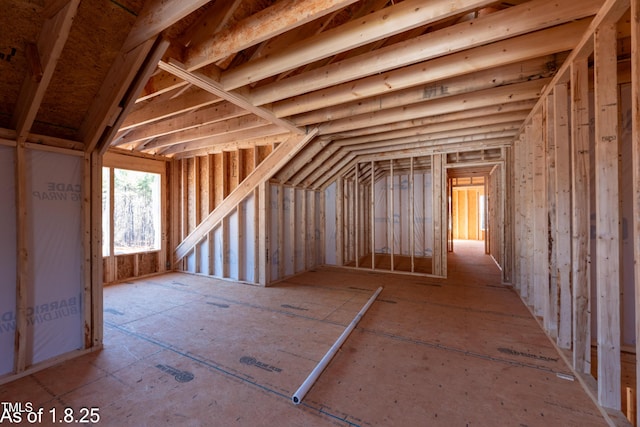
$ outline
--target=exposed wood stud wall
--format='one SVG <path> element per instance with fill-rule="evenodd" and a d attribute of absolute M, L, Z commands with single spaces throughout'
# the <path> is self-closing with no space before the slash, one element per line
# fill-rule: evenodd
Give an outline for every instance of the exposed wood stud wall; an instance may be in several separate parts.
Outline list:
<path fill-rule="evenodd" d="M 515 265 L 515 287 L 534 313 L 539 316 L 547 333 L 556 339 L 558 347 L 569 350 L 573 367 L 595 400 L 613 414 L 618 414 L 622 406 L 621 355 L 622 323 L 627 324 L 629 315 L 622 312 L 622 298 L 629 296 L 621 292 L 620 274 L 623 262 L 620 251 L 620 225 L 619 116 L 623 113 L 618 102 L 618 76 L 620 72 L 616 33 L 619 21 L 629 4 L 621 0 L 609 0 L 594 21 L 592 27 L 557 74 L 521 130 L 520 136 L 514 145 L 514 184 L 510 191 L 514 194 L 514 258 L 521 261 Z M 591 376 L 591 345 L 597 343 L 597 382 Z M 546 165 L 540 167 L 540 144 L 546 144 Z M 548 242 L 543 242 L 536 234 L 549 227 Z M 592 223 L 594 230 L 596 252 L 591 254 Z M 592 297 L 597 304 L 597 316 L 591 316 Z M 593 99 L 590 95 L 590 75 L 593 70 Z M 590 283 L 592 271 L 596 282 L 593 292 Z M 640 334 L 640 323 L 636 323 L 636 343 Z M 634 185 L 637 185 L 637 162 L 634 167 Z M 634 149 L 638 150 L 636 131 L 634 127 Z M 633 102 L 633 114 L 638 114 L 638 103 Z M 638 227 L 637 213 L 634 213 L 634 230 Z M 593 174 L 595 188 L 590 188 L 590 178 Z M 594 342 L 591 338 L 592 328 L 597 332 Z M 639 62 L 632 54 L 632 67 Z M 534 222 L 533 230 L 527 225 L 532 218 Z M 638 93 L 632 93 L 632 100 L 637 101 Z M 534 265 L 526 264 L 533 255 Z M 593 68 L 588 67 L 593 53 Z M 591 173 L 591 161 L 596 167 Z M 590 114 L 591 102 L 595 110 Z"/>

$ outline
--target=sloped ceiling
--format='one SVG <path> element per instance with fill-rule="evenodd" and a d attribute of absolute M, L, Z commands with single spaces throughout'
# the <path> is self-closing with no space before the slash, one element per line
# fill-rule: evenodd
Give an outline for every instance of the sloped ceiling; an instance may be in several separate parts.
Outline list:
<path fill-rule="evenodd" d="M 546 85 L 572 49 L 578 43 L 604 0 L 561 1 L 415 0 L 216 0 L 212 1 L 156 0 L 4 0 L 0 23 L 0 138 L 88 150 L 125 149 L 147 155 L 181 158 L 282 142 L 293 135 L 318 134 L 274 179 L 287 183 L 316 188 L 357 161 L 425 155 L 435 148 L 441 151 L 489 150 L 509 145 Z"/>

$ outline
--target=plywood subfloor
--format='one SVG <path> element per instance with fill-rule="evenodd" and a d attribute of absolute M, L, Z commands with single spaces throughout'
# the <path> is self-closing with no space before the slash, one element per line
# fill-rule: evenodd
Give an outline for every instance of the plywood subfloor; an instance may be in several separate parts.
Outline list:
<path fill-rule="evenodd" d="M 499 273 L 489 257 L 471 252 L 467 254 L 454 253 L 450 257 L 450 279 L 438 279 L 327 268 L 305 273 L 267 289 L 184 274 L 174 273 L 105 288 L 105 349 L 0 387 L 0 401 L 27 401 L 42 408 L 97 407 L 101 416 L 100 426 L 600 426 L 606 425 L 598 410 L 576 381 L 567 380 L 570 371 L 513 290 L 500 284 Z M 292 404 L 290 397 L 378 286 L 385 288 L 300 406 Z"/>

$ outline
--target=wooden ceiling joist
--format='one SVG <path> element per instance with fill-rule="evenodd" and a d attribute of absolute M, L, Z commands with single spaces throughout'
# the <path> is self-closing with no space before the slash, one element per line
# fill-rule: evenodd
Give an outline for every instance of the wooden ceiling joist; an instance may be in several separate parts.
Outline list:
<path fill-rule="evenodd" d="M 462 76 L 440 81 L 435 84 L 417 86 L 380 96 L 347 103 L 302 114 L 291 117 L 291 121 L 299 126 L 319 123 L 331 120 L 337 120 L 342 118 L 405 106 L 467 93 L 472 93 L 497 87 L 505 87 L 512 84 L 547 78 L 552 75 L 547 68 L 547 64 L 542 61 L 548 58 L 537 61 L 538 71 L 534 73 L 523 73 L 523 64 L 517 64 L 508 67 L 500 73 L 494 69 L 483 72 L 475 73 L 469 76 Z"/>
<path fill-rule="evenodd" d="M 138 129 L 134 129 L 126 135 L 119 139 L 117 146 L 134 143 L 140 141 L 155 139 L 166 135 L 173 134 L 201 127 L 204 128 L 214 123 L 221 122 L 243 116 L 248 114 L 245 110 L 229 102 L 220 102 L 208 107 L 167 119 L 155 122 L 153 126 L 145 127 Z M 162 145 L 157 144 L 153 146 L 158 147 Z M 228 124 L 227 128 L 233 125 Z"/>
<path fill-rule="evenodd" d="M 250 98 L 256 105 L 281 99 L 324 88 L 376 74 L 430 60 L 520 35 L 540 30 L 593 15 L 597 10 L 601 0 L 590 0 L 586 3 L 562 3 L 546 0 L 534 0 L 472 21 L 465 22 L 386 47 L 301 74 L 284 79 L 252 92 Z M 228 86 L 227 91 L 236 87 Z"/>
<path fill-rule="evenodd" d="M 184 62 L 186 69 L 193 71 L 210 64 L 228 55 L 259 43 L 344 7 L 357 0 L 314 0 L 302 2 L 295 0 L 282 0 L 246 19 L 241 21 L 227 29 L 224 29 L 205 41 L 191 46 L 186 51 Z"/>
<path fill-rule="evenodd" d="M 237 88 L 312 62 L 382 39 L 459 14 L 474 10 L 490 4 L 494 0 L 467 0 L 456 2 L 455 6 L 448 0 L 437 0 L 426 3 L 422 0 L 407 0 L 367 15 L 361 19 L 349 21 L 348 23 L 295 43 L 268 56 L 251 61 L 222 74 L 220 82 L 225 89 Z"/>
<path fill-rule="evenodd" d="M 198 88 L 197 91 L 189 91 L 178 97 L 170 97 L 166 99 L 162 99 L 158 98 L 151 101 L 135 105 L 138 107 L 129 114 L 120 129 L 122 132 L 127 130 L 161 120 L 220 102 L 221 98 Z"/>
<path fill-rule="evenodd" d="M 456 112 L 474 108 L 486 107 L 498 104 L 536 99 L 549 79 L 537 80 L 479 91 L 472 94 L 465 94 L 452 96 L 403 107 L 398 107 L 377 112 L 326 122 L 319 126 L 320 135 L 324 135 L 372 126 L 395 122 L 395 121 Z"/>
<path fill-rule="evenodd" d="M 535 105 L 536 101 L 534 98 L 529 100 L 497 104 L 478 108 L 467 109 L 460 111 L 441 114 L 413 119 L 401 120 L 396 122 L 351 130 L 332 134 L 327 136 L 335 140 L 343 139 L 394 131 L 413 127 L 435 125 L 454 121 L 471 120 L 483 117 L 491 117 L 497 114 L 523 112 L 529 113 L 530 109 Z"/>
<path fill-rule="evenodd" d="M 198 87 L 222 98 L 262 118 L 291 132 L 299 134 L 305 134 L 304 130 L 298 128 L 287 121 L 276 117 L 272 112 L 267 109 L 253 106 L 246 98 L 239 94 L 225 91 L 218 82 L 199 73 L 187 71 L 183 65 L 175 62 L 168 63 L 161 61 L 159 67 L 164 70 L 169 72 Z"/>
<path fill-rule="evenodd" d="M 177 148 L 180 146 L 185 147 L 198 141 L 201 141 L 195 145 L 201 145 L 202 140 L 226 142 L 238 138 L 242 135 L 254 137 L 264 134 L 260 131 L 271 132 L 278 130 L 282 133 L 288 132 L 277 126 L 272 125 L 260 117 L 245 114 L 237 117 L 187 130 L 185 130 L 156 138 L 143 145 L 141 151 L 168 152 L 176 152 L 170 147 Z"/>
<path fill-rule="evenodd" d="M 251 101 L 257 105 L 274 101 L 272 110 L 279 117 L 283 117 L 332 106 L 364 98 L 371 97 L 420 85 L 434 84 L 453 76 L 469 76 L 484 70 L 496 70 L 503 66 L 512 64 L 517 68 L 519 63 L 530 59 L 543 58 L 549 55 L 570 50 L 580 38 L 580 34 L 588 27 L 588 20 L 575 22 L 457 53 L 388 72 L 337 85 L 324 89 L 289 98 L 283 101 L 277 101 L 284 96 L 276 91 L 256 89 L 250 93 Z"/>

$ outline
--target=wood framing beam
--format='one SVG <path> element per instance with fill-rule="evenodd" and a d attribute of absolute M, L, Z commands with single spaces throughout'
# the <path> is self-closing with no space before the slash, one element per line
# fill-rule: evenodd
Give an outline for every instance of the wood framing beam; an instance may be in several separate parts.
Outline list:
<path fill-rule="evenodd" d="M 227 56 L 264 41 L 347 6 L 355 2 L 357 0 L 313 0 L 302 2 L 295 0 L 283 0 L 233 25 L 218 32 L 200 43 L 195 43 L 189 46 L 185 53 L 185 64 L 187 69 L 192 71 L 213 63 Z"/>
<path fill-rule="evenodd" d="M 52 16 L 45 21 L 33 53 L 41 66 L 41 75 L 39 79 L 34 80 L 32 75 L 25 75 L 12 119 L 12 124 L 15 128 L 17 133 L 17 141 L 21 143 L 26 141 L 45 94 L 46 90 L 50 83 L 55 69 L 70 32 L 73 20 L 76 15 L 80 0 L 70 0 Z"/>
<path fill-rule="evenodd" d="M 533 227 L 535 231 L 532 236 L 534 245 L 533 250 L 534 262 L 533 274 L 535 298 L 533 302 L 535 314 L 541 316 L 548 314 L 549 298 L 549 290 L 548 241 L 548 214 L 545 194 L 546 190 L 546 174 L 545 147 L 543 135 L 543 118 L 541 110 L 532 117 L 532 140 L 529 142 L 533 144 L 533 198 L 534 202 L 533 219 Z"/>
<path fill-rule="evenodd" d="M 261 95 L 277 99 L 281 99 L 365 77 L 477 47 L 509 38 L 594 15 L 601 4 L 601 0 L 590 0 L 576 4 L 555 2 L 548 0 L 534 0 L 486 16 L 428 33 L 405 42 L 399 43 L 325 66 L 270 84 L 261 90 Z M 255 92 L 252 99 L 258 104 L 264 101 L 257 102 Z M 225 86 L 226 89 L 234 89 L 234 86 Z M 451 34 L 457 35 L 452 38 Z"/>
<path fill-rule="evenodd" d="M 312 161 L 314 157 L 324 150 L 324 148 L 331 142 L 324 140 L 326 141 L 317 141 L 313 144 L 307 147 L 303 152 L 298 155 L 290 162 L 286 166 L 283 170 L 276 174 L 275 178 L 281 183 L 285 183 L 290 179 L 306 164 Z"/>
<path fill-rule="evenodd" d="M 28 248 L 30 239 L 29 226 L 30 221 L 28 216 L 27 203 L 28 194 L 26 181 L 27 179 L 26 150 L 23 142 L 16 145 L 15 167 L 16 197 L 16 228 L 17 260 L 16 289 L 16 318 L 14 360 L 14 373 L 20 373 L 27 368 L 27 323 L 28 289 L 33 287 L 29 253 Z"/>
<path fill-rule="evenodd" d="M 136 75 L 153 47 L 155 40 L 151 39 L 139 45 L 132 51 L 125 53 L 120 53 L 112 64 L 108 74 L 88 111 L 80 128 L 79 134 L 81 139 L 85 144 L 85 151 L 90 152 L 96 148 L 105 130 L 114 124 L 122 110 L 120 104 Z"/>
<path fill-rule="evenodd" d="M 467 121 L 458 121 L 446 122 L 429 126 L 424 126 L 407 129 L 403 131 L 395 131 L 380 133 L 375 135 L 336 140 L 336 144 L 354 149 L 359 149 L 363 147 L 370 146 L 374 143 L 381 143 L 384 145 L 391 145 L 413 140 L 417 141 L 421 141 L 451 138 L 462 136 L 471 136 L 483 133 L 493 133 L 498 132 L 511 133 L 515 134 L 519 129 L 526 115 L 525 113 L 512 113 L 514 114 L 489 116 L 487 120 L 477 119 L 470 119 Z"/>
<path fill-rule="evenodd" d="M 542 61 L 548 62 L 554 59 L 545 60 L 545 56 L 571 50 L 580 39 L 580 34 L 588 27 L 588 20 L 581 20 L 555 27 L 440 57 L 397 69 L 303 94 L 284 87 L 279 90 L 272 90 L 269 84 L 254 89 L 249 96 L 254 105 L 273 103 L 272 108 L 277 117 L 282 117 L 380 95 L 421 85 L 426 85 L 461 76 L 477 78 L 477 73 L 483 72 L 493 74 L 494 78 L 502 78 L 502 72 L 519 67 L 515 64 L 527 61 L 520 65 L 525 76 L 542 72 L 535 65 Z"/>
<path fill-rule="evenodd" d="M 363 128 L 359 128 L 331 134 L 330 138 L 337 141 L 350 138 L 356 138 L 368 135 L 372 137 L 377 134 L 381 133 L 408 129 L 414 127 L 433 126 L 455 121 L 459 121 L 474 120 L 480 118 L 488 118 L 499 114 L 520 113 L 525 113 L 528 115 L 536 103 L 535 99 L 522 101 L 496 104 L 484 107 L 470 109 L 458 111 L 451 113 L 440 114 L 408 120 L 400 120 L 395 122 Z"/>
<path fill-rule="evenodd" d="M 263 79 L 340 53 L 382 39 L 459 14 L 464 14 L 492 3 L 492 0 L 461 0 L 453 3 L 449 0 L 434 0 L 426 3 L 422 0 L 406 0 L 371 13 L 359 19 L 352 20 L 344 24 L 292 44 L 268 55 L 248 62 L 222 74 L 220 82 L 227 89 L 240 87 Z"/>
<path fill-rule="evenodd" d="M 142 103 L 137 104 L 137 108 L 131 111 L 120 128 L 120 132 L 165 119 L 220 102 L 221 98 L 199 88 L 196 90 L 187 91 L 179 96 L 166 99 L 162 97 Z"/>
<path fill-rule="evenodd" d="M 158 150 L 162 155 L 183 154 L 187 153 L 191 151 L 214 147 L 217 145 L 229 144 L 229 146 L 234 146 L 238 148 L 241 141 L 254 139 L 258 138 L 284 134 L 291 135 L 287 131 L 275 125 L 260 123 L 251 123 L 245 128 L 241 128 L 224 133 L 224 132 L 207 137 L 205 133 L 194 130 L 193 134 L 197 136 L 188 141 L 180 142 L 168 147 Z"/>
<path fill-rule="evenodd" d="M 258 186 L 258 229 L 257 229 L 259 253 L 257 258 L 259 271 L 258 272 L 257 282 L 263 286 L 267 286 L 270 281 L 271 271 L 271 260 L 269 255 L 270 243 L 270 215 L 270 185 L 268 180 L 262 180 Z"/>
<path fill-rule="evenodd" d="M 588 57 L 572 60 L 571 69 L 571 118 L 572 196 L 572 246 L 573 310 L 573 366 L 576 371 L 583 373 L 590 373 L 591 348 L 590 287 L 590 265 L 591 261 L 590 246 L 590 149 L 589 80 Z"/>
<path fill-rule="evenodd" d="M 628 9 L 629 0 L 605 0 L 604 4 L 597 6 L 597 13 L 590 22 L 588 28 L 584 31 L 581 39 L 571 52 L 569 56 L 557 72 L 552 82 L 546 88 L 544 92 L 540 97 L 536 108 L 539 108 L 540 105 L 556 84 L 565 79 L 574 60 L 589 56 L 593 52 L 594 46 L 593 39 L 593 35 L 597 28 L 604 22 L 617 22 Z"/>
<path fill-rule="evenodd" d="M 640 0 L 631 0 L 631 49 L 632 89 L 631 93 L 632 105 L 632 160 L 633 212 L 634 260 L 640 259 L 640 106 L 638 102 L 640 98 L 640 56 Z M 640 294 L 640 262 L 636 262 L 634 266 L 635 290 L 635 323 L 636 355 L 640 354 L 640 298 L 636 297 Z M 640 425 L 640 412 L 637 408 L 640 408 L 640 375 L 636 375 L 636 416 L 635 424 Z M 636 372 L 640 372 L 640 358 L 636 356 Z"/>
<path fill-rule="evenodd" d="M 134 106 L 137 95 L 145 85 L 152 74 L 156 69 L 157 63 L 162 57 L 169 46 L 169 40 L 161 38 L 156 41 L 145 59 L 133 81 L 123 98 L 118 105 L 118 115 L 108 126 L 104 131 L 97 142 L 97 149 L 104 154 L 117 134 L 119 128 L 128 114 Z"/>
<path fill-rule="evenodd" d="M 195 24 L 189 27 L 185 34 L 180 36 L 179 41 L 181 45 L 186 47 L 202 43 L 206 40 L 226 27 L 233 18 L 234 13 L 243 1 L 241 0 L 229 0 L 210 8 L 202 15 L 198 19 Z"/>
<path fill-rule="evenodd" d="M 188 1 L 180 0 L 154 0 L 146 2 L 143 9 L 138 17 L 127 38 L 122 49 L 125 53 L 134 49 L 149 39 L 154 38 L 163 31 L 180 20 L 208 3 L 211 0 L 192 0 Z"/>
<path fill-rule="evenodd" d="M 618 140 L 617 57 L 616 22 L 605 22 L 594 32 L 595 116 L 595 179 L 596 211 L 596 268 L 598 352 L 598 400 L 602 406 L 616 410 L 621 410 L 620 309 L 620 280 L 619 227 L 620 215 L 619 211 L 618 164 Z"/>
<path fill-rule="evenodd" d="M 324 123 L 319 126 L 321 135 L 325 135 L 373 126 L 392 123 L 401 120 L 407 120 L 462 111 L 475 108 L 488 107 L 498 104 L 536 99 L 540 94 L 544 85 L 549 79 L 540 79 L 532 81 L 478 91 L 473 93 L 457 95 L 425 102 L 404 107 L 398 107 L 372 113 L 365 114 Z"/>
<path fill-rule="evenodd" d="M 245 110 L 229 102 L 220 102 L 211 106 L 207 106 L 191 113 L 156 121 L 153 126 L 146 126 L 139 129 L 133 129 L 125 135 L 112 144 L 112 146 L 120 146 L 161 137 L 170 134 L 174 134 L 178 132 L 195 128 L 201 127 L 248 114 Z M 144 148 L 157 148 L 164 145 L 155 140 L 144 144 Z"/>
<path fill-rule="evenodd" d="M 240 94 L 225 91 L 219 83 L 201 73 L 188 71 L 185 66 L 176 62 L 168 62 L 160 61 L 159 68 L 169 72 L 198 87 L 222 98 L 274 124 L 282 127 L 288 131 L 302 135 L 306 132 L 285 120 L 278 118 L 270 111 L 264 108 L 253 106 L 250 101 Z"/>
<path fill-rule="evenodd" d="M 572 306 L 571 239 L 571 139 L 569 117 L 569 95 L 567 82 L 555 86 L 553 99 L 554 103 L 554 120 L 553 127 L 555 146 L 555 186 L 554 190 L 555 204 L 555 229 L 554 244 L 556 256 L 556 273 L 559 296 L 559 307 L 557 344 L 560 348 L 571 349 L 572 339 Z"/>
<path fill-rule="evenodd" d="M 446 185 L 446 180 L 445 155 L 441 154 L 432 154 L 432 175 L 433 225 L 433 245 L 432 268 L 432 274 L 446 277 L 447 273 L 447 214 L 448 208 Z"/>
<path fill-rule="evenodd" d="M 280 117 L 296 114 L 292 119 L 297 125 L 317 123 L 328 120 L 333 120 L 431 100 L 502 86 L 551 77 L 552 73 L 549 69 L 549 63 L 555 62 L 553 57 L 547 55 L 540 58 L 505 66 L 485 70 L 433 82 L 422 83 L 407 89 L 399 90 L 388 82 L 382 85 L 386 90 L 383 95 L 362 99 L 364 95 L 351 85 L 348 91 L 345 87 L 339 96 L 341 105 L 333 105 L 328 102 L 328 98 L 322 97 L 314 101 L 314 111 L 298 114 L 304 109 L 309 109 L 309 104 L 301 105 L 301 101 L 311 95 L 303 95 L 289 99 L 273 107 L 274 113 Z M 421 77 L 434 71 L 431 66 L 423 65 L 425 72 L 416 71 L 414 76 Z M 498 58 L 503 58 L 505 54 L 500 54 Z M 468 63 L 466 57 L 462 63 Z M 396 91 L 388 94 L 392 89 Z M 352 101 L 357 97 L 359 101 Z M 328 92 L 332 89 L 319 92 Z"/>
<path fill-rule="evenodd" d="M 253 115 L 247 115 L 244 110 L 237 109 L 233 117 L 181 130 L 160 136 L 146 143 L 139 147 L 140 151 L 168 154 L 179 151 L 192 143 L 206 139 L 212 140 L 211 145 L 214 145 L 213 139 L 217 138 L 220 142 L 229 142 L 237 140 L 241 137 L 237 134 L 242 133 L 248 136 L 243 137 L 259 136 L 265 134 L 258 129 L 263 128 L 268 128 L 276 130 L 280 133 L 287 132 L 279 127 L 271 124 L 263 119 Z M 194 144 L 194 148 L 203 148 L 197 144 Z"/>
<path fill-rule="evenodd" d="M 174 261 L 176 262 L 180 260 L 192 250 L 198 242 L 205 238 L 207 233 L 215 227 L 220 221 L 231 213 L 233 209 L 261 183 L 269 179 L 285 164 L 317 135 L 317 129 L 313 129 L 309 134 L 302 136 L 293 136 L 281 144 L 262 162 L 251 172 L 248 177 L 208 215 L 176 248 L 174 252 Z"/>
<path fill-rule="evenodd" d="M 270 136 L 262 136 L 241 141 L 230 142 L 226 142 L 191 151 L 187 151 L 175 154 L 169 157 L 175 159 L 187 158 L 202 155 L 216 154 L 241 148 L 246 149 L 257 147 L 261 147 L 272 146 L 283 142 L 292 134 L 288 133 L 282 133 Z"/>

